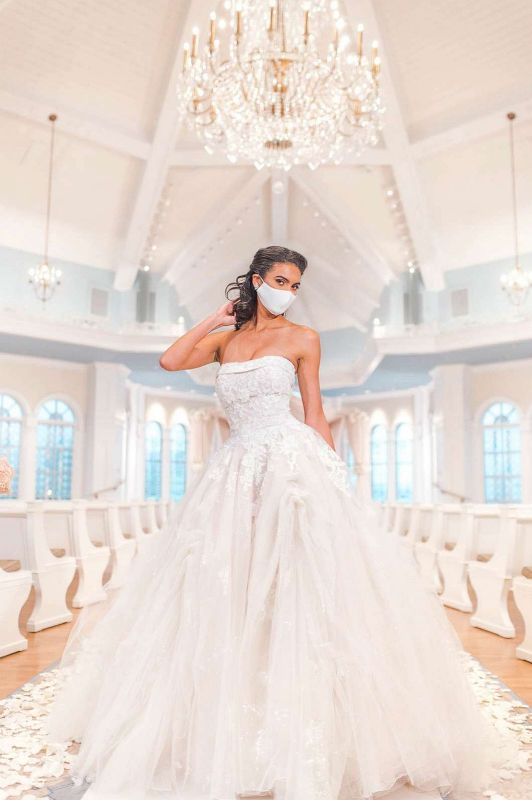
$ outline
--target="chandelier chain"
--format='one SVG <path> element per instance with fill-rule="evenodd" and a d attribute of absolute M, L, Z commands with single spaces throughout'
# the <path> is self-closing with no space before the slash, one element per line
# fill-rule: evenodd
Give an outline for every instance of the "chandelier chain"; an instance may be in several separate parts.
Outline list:
<path fill-rule="evenodd" d="M 52 196 L 53 168 L 55 145 L 55 123 L 58 116 L 54 114 L 49 115 L 49 120 L 51 123 L 51 139 L 49 161 L 49 166 L 47 192 L 47 208 L 45 228 L 45 235 L 44 258 L 45 263 L 48 263 L 49 237 L 51 210 Z"/>

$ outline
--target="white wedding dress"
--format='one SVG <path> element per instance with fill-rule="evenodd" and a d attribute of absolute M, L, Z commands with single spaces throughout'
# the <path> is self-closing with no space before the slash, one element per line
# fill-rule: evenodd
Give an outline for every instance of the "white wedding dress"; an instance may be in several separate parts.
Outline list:
<path fill-rule="evenodd" d="M 107 592 L 107 599 L 82 611 L 70 635 L 61 664 L 66 676 L 49 718 L 50 736 L 57 741 L 74 738 L 82 741 L 71 772 L 77 781 L 90 781 L 87 799 L 234 800 L 236 792 L 273 790 L 276 800 L 359 800 L 404 790 L 403 783 L 429 793 L 453 789 L 453 798 L 482 790 L 493 771 L 500 741 L 472 691 L 462 660 L 460 643 L 436 595 L 424 586 L 410 551 L 378 528 L 372 511 L 357 500 L 347 478 L 346 465 L 317 432 L 294 417 L 288 408 L 296 371 L 284 356 L 268 355 L 246 361 L 223 363 L 216 377 L 216 391 L 230 423 L 230 436 L 198 474 L 146 557 L 137 557 L 122 589 Z"/>

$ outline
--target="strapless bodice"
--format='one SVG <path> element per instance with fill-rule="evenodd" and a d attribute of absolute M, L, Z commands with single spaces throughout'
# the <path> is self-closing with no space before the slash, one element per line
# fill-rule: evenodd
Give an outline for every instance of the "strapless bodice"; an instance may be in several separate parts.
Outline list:
<path fill-rule="evenodd" d="M 215 392 L 219 399 L 229 422 L 232 435 L 261 430 L 272 425 L 301 424 L 290 411 L 290 400 L 295 378 L 295 369 L 293 364 L 288 358 L 278 355 L 266 355 L 257 358 L 236 362 L 225 362 L 220 365 L 215 382 Z"/>

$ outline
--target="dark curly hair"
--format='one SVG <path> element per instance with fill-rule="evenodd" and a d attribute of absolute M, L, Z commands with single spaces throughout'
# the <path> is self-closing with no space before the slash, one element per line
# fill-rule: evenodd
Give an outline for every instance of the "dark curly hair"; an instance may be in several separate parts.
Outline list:
<path fill-rule="evenodd" d="M 307 266 L 307 259 L 298 252 L 284 247 L 271 245 L 256 251 L 247 273 L 238 276 L 235 281 L 228 284 L 225 290 L 225 295 L 228 300 L 236 301 L 235 306 L 235 328 L 239 329 L 245 322 L 256 318 L 257 306 L 257 294 L 252 282 L 252 275 L 256 273 L 262 278 L 268 273 L 274 263 L 292 263 L 303 273 Z"/>

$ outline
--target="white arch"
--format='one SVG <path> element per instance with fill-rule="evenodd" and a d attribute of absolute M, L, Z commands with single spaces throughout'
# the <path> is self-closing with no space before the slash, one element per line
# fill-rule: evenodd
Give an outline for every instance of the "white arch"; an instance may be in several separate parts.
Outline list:
<path fill-rule="evenodd" d="M 517 403 L 514 399 L 507 396 L 497 395 L 481 403 L 477 408 L 474 417 L 474 422 L 475 426 L 483 426 L 483 419 L 484 415 L 489 408 L 499 402 L 512 404 L 511 405 L 516 408 L 519 414 L 519 420 L 522 421 L 524 417 L 524 413 L 519 403 Z"/>
<path fill-rule="evenodd" d="M 23 421 L 31 412 L 31 407 L 26 399 L 19 391 L 10 389 L 10 388 L 0 386 L 0 395 L 4 394 L 8 395 L 14 399 L 20 406 L 22 410 L 23 414 Z"/>
<path fill-rule="evenodd" d="M 390 426 L 388 414 L 383 409 L 378 407 L 373 409 L 369 417 L 369 427 L 370 431 L 375 425 L 380 424 L 384 425 L 387 430 Z"/>
<path fill-rule="evenodd" d="M 74 415 L 74 424 L 75 430 L 81 429 L 83 425 L 83 413 L 78 403 L 73 398 L 66 394 L 59 392 L 53 392 L 41 397 L 39 401 L 35 404 L 33 412 L 36 419 L 40 408 L 42 405 L 51 400 L 58 400 L 63 402 L 70 407 Z"/>
<path fill-rule="evenodd" d="M 189 415 L 187 409 L 182 406 L 177 406 L 172 412 L 170 416 L 170 427 L 172 427 L 176 424 L 182 424 L 188 429 L 190 426 L 190 422 Z"/>
<path fill-rule="evenodd" d="M 145 417 L 145 422 L 155 421 L 160 423 L 163 429 L 167 427 L 167 414 L 163 404 L 153 399 L 146 408 Z"/>
<path fill-rule="evenodd" d="M 406 423 L 413 426 L 413 418 L 412 414 L 410 410 L 405 408 L 401 408 L 396 411 L 393 420 L 392 425 L 394 432 L 398 425 L 402 423 Z"/>

